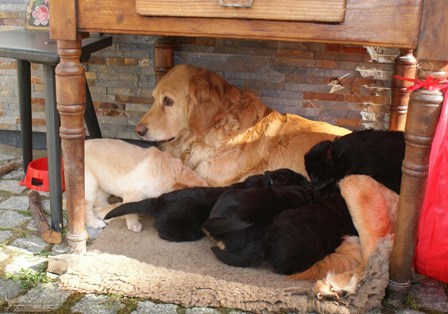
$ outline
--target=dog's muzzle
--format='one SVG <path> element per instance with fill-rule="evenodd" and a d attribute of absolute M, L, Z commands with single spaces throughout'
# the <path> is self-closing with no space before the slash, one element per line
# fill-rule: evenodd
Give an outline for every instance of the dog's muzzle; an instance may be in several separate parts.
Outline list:
<path fill-rule="evenodd" d="M 148 130 L 149 129 L 142 125 L 137 125 L 135 128 L 135 132 L 139 134 L 140 136 L 144 136 L 147 132 Z"/>

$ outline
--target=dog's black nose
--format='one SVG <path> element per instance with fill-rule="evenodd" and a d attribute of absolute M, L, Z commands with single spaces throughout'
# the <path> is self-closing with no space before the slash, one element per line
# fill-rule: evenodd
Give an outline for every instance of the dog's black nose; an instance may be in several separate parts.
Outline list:
<path fill-rule="evenodd" d="M 142 125 L 138 125 L 135 127 L 135 131 L 141 136 L 144 136 L 146 133 L 148 129 L 144 126 Z"/>

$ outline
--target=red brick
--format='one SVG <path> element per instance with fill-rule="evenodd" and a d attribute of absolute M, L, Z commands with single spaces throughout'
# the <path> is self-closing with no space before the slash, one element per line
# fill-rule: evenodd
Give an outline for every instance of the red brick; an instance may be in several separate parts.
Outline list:
<path fill-rule="evenodd" d="M 303 94 L 303 98 L 306 99 L 322 100 L 333 101 L 343 101 L 346 95 L 340 94 L 324 93 L 304 92 Z"/>
<path fill-rule="evenodd" d="M 367 52 L 366 48 L 362 47 L 354 46 L 347 46 L 340 44 L 328 44 L 326 45 L 326 49 L 325 51 L 329 52 L 333 52 L 352 53 L 363 54 L 367 53 Z"/>
<path fill-rule="evenodd" d="M 35 105 L 45 105 L 45 99 L 43 98 L 32 98 L 31 101 L 32 104 Z"/>
<path fill-rule="evenodd" d="M 336 122 L 335 124 L 342 127 L 351 128 L 357 128 L 361 127 L 361 121 L 359 120 L 350 119 L 340 118 L 336 118 Z"/>
<path fill-rule="evenodd" d="M 102 57 L 99 57 L 91 56 L 89 59 L 88 63 L 91 64 L 97 64 L 102 65 L 106 64 L 106 58 Z"/>
<path fill-rule="evenodd" d="M 117 95 L 116 98 L 117 102 L 131 103 L 146 104 L 152 104 L 154 101 L 153 97 L 145 97 L 127 96 Z"/>
<path fill-rule="evenodd" d="M 0 69 L 15 69 L 16 67 L 16 63 L 14 62 L 8 62 L 0 61 Z"/>
<path fill-rule="evenodd" d="M 94 102 L 94 108 L 99 109 L 111 109 L 124 110 L 125 106 L 124 104 L 120 104 L 104 102 Z"/>
<path fill-rule="evenodd" d="M 19 17 L 19 12 L 0 11 L 0 18 L 9 19 L 18 19 Z"/>
<path fill-rule="evenodd" d="M 123 66 L 125 65 L 124 60 L 123 58 L 105 58 L 106 63 L 107 65 L 116 66 Z"/>
<path fill-rule="evenodd" d="M 34 84 L 43 84 L 42 78 L 41 77 L 33 76 L 31 78 L 31 83 Z"/>
<path fill-rule="evenodd" d="M 131 58 L 124 58 L 124 62 L 126 66 L 138 66 L 139 64 L 140 59 L 139 61 L 139 59 Z"/>

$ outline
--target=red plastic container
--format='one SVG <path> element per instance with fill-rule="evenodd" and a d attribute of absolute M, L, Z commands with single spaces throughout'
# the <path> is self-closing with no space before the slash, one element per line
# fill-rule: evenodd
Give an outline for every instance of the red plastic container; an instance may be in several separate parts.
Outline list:
<path fill-rule="evenodd" d="M 39 191 L 44 191 L 48 192 L 49 190 L 48 167 L 48 163 L 47 158 L 42 158 L 31 161 L 28 166 L 25 178 L 23 181 L 20 181 L 20 185 L 25 186 L 31 189 Z M 65 191 L 65 182 L 64 178 L 63 161 L 62 163 L 62 190 Z"/>

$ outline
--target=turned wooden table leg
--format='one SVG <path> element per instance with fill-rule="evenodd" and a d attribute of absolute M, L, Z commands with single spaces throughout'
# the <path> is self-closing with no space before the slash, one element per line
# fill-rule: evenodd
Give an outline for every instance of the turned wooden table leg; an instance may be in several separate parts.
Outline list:
<path fill-rule="evenodd" d="M 174 66 L 174 50 L 172 40 L 168 37 L 161 37 L 156 40 L 154 47 L 154 68 L 156 75 L 156 79 L 158 83 L 162 77 Z"/>
<path fill-rule="evenodd" d="M 394 78 L 395 75 L 408 78 L 415 78 L 417 61 L 413 54 L 413 49 L 400 49 L 400 55 L 395 59 L 391 84 L 392 99 L 390 109 L 389 130 L 395 130 L 404 131 L 409 100 L 410 92 L 406 91 L 407 87 L 414 83 Z"/>
<path fill-rule="evenodd" d="M 79 254 L 85 253 L 86 249 L 86 242 L 88 235 L 85 230 L 84 199 L 84 142 L 85 132 L 83 116 L 85 109 L 85 69 L 79 60 L 81 52 L 81 39 L 72 41 L 64 40 L 58 40 L 58 50 L 60 62 L 56 68 L 56 101 L 61 120 L 60 135 L 62 142 L 62 146 L 64 162 L 64 171 L 66 183 L 66 197 L 68 221 L 68 231 L 66 237 L 70 247 L 70 253 Z"/>
<path fill-rule="evenodd" d="M 427 181 L 429 158 L 431 145 L 439 119 L 444 95 L 438 91 L 432 91 L 425 89 L 419 89 L 411 94 L 405 132 L 406 145 L 405 158 L 403 162 L 402 173 L 403 173 L 397 220 L 395 228 L 395 237 L 391 256 L 390 279 L 388 287 L 388 300 L 396 304 L 401 303 L 411 288 L 410 280 L 412 272 L 412 265 L 417 235 L 417 229 Z M 440 63 L 423 61 L 419 73 L 419 79 L 423 80 L 430 75 L 443 79 L 447 77 L 448 67 L 446 63 Z"/>

